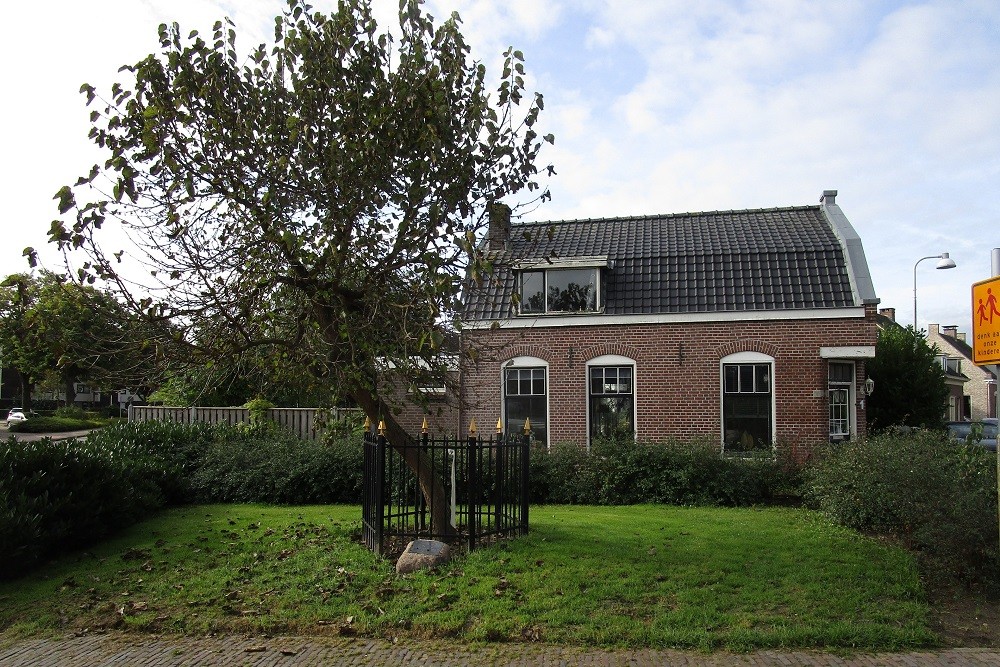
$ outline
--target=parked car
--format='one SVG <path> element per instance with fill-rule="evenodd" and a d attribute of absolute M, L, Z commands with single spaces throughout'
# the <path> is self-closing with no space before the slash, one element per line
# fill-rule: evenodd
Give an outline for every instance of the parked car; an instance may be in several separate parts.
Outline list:
<path fill-rule="evenodd" d="M 25 421 L 27 418 L 22 408 L 16 407 L 10 410 L 7 416 L 6 421 L 8 426 L 12 422 L 18 422 Z"/>
<path fill-rule="evenodd" d="M 995 452 L 997 448 L 998 427 L 997 418 L 987 418 L 977 422 L 966 421 L 960 422 L 948 422 L 946 426 L 952 439 L 965 442 L 969 444 L 977 444 Z"/>

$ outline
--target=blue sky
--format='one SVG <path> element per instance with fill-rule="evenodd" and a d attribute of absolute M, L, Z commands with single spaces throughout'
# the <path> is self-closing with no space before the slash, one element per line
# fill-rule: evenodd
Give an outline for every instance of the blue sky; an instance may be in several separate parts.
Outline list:
<path fill-rule="evenodd" d="M 496 73 L 503 49 L 512 44 L 525 53 L 529 87 L 546 95 L 541 129 L 556 135 L 556 144 L 544 157 L 559 173 L 550 183 L 554 200 L 529 215 L 532 220 L 734 209 L 815 204 L 824 189 L 839 189 L 838 202 L 862 238 L 881 305 L 896 308 L 898 321 L 912 322 L 914 263 L 921 257 L 950 251 L 959 268 L 937 272 L 931 260 L 918 267 L 919 323 L 956 324 L 968 332 L 971 322 L 970 284 L 990 276 L 990 250 L 1000 242 L 1000 3 L 952 0 L 941 2 L 670 1 L 434 0 L 427 5 L 437 18 L 458 10 L 474 54 Z M 156 50 L 156 24 L 167 20 L 207 32 L 216 18 L 233 17 L 243 49 L 270 39 L 274 16 L 285 4 L 280 0 L 97 0 L 85 3 L 57 0 L 38 11 L 21 2 L 8 9 L 10 29 L 0 45 L 7 78 L 2 130 L 3 242 L 0 246 L 0 274 L 24 269 L 22 247 L 44 248 L 47 229 L 56 212 L 51 195 L 99 159 L 86 140 L 88 113 L 77 90 L 84 81 L 106 90 L 118 78 L 117 68 Z M 392 20 L 397 0 L 376 0 L 376 12 L 382 23 Z M 56 269 L 60 258 L 46 248 L 44 264 Z M 333 10 L 334 0 L 313 0 L 316 10 Z"/>

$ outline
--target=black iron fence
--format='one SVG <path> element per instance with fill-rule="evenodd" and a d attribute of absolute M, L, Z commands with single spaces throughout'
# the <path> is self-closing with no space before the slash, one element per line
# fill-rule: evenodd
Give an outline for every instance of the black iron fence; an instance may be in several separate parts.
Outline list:
<path fill-rule="evenodd" d="M 366 545 L 379 555 L 401 552 L 408 541 L 415 539 L 433 539 L 466 545 L 471 551 L 479 544 L 497 539 L 527 534 L 528 530 L 528 480 L 529 436 L 498 434 L 485 438 L 432 437 L 425 433 L 412 443 L 391 446 L 380 432 L 366 431 L 364 438 L 363 532 Z"/>

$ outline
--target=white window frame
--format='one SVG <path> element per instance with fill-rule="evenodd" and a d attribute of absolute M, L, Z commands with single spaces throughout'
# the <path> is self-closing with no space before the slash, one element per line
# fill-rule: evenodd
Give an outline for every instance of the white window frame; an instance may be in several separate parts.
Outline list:
<path fill-rule="evenodd" d="M 590 264 L 575 266 L 567 266 L 549 267 L 535 266 L 522 268 L 516 272 L 516 287 L 519 300 L 517 307 L 517 312 L 519 316 L 527 317 L 554 316 L 593 315 L 603 312 L 602 284 L 603 274 L 601 267 Z M 591 310 L 567 311 L 553 311 L 548 309 L 548 296 L 549 274 L 553 272 L 565 271 L 567 270 L 593 270 L 595 274 L 595 308 Z M 523 274 L 536 272 L 543 275 L 543 292 L 544 308 L 541 312 L 525 312 L 523 308 L 525 295 L 522 286 Z"/>
<path fill-rule="evenodd" d="M 550 429 L 551 399 L 550 369 L 548 362 L 540 358 L 532 356 L 517 356 L 501 364 L 499 383 L 500 383 L 500 400 L 502 424 L 507 425 L 506 404 L 506 370 L 511 369 L 543 368 L 545 373 L 545 399 L 546 421 L 545 425 L 546 441 L 546 449 L 551 448 L 551 433 Z"/>
<path fill-rule="evenodd" d="M 775 359 L 769 355 L 756 352 L 741 352 L 724 356 L 719 363 L 719 404 L 721 453 L 726 454 L 725 422 L 725 367 L 729 365 L 742 364 L 770 364 L 770 400 L 771 452 L 776 451 L 777 439 L 776 435 L 777 429 L 776 410 L 778 386 L 776 380 L 775 368 L 776 364 Z M 733 452 L 738 455 L 745 455 L 745 452 Z"/>
<path fill-rule="evenodd" d="M 634 438 L 638 437 L 639 426 L 638 421 L 638 399 L 639 395 L 636 364 L 635 360 L 625 356 L 617 355 L 601 355 L 587 361 L 585 365 L 584 381 L 585 385 L 585 399 L 587 446 L 588 452 L 591 447 L 591 422 L 590 405 L 591 401 L 590 386 L 590 367 L 608 367 L 613 366 L 617 367 L 628 366 L 632 367 L 632 410 L 633 432 Z"/>
<path fill-rule="evenodd" d="M 829 359 L 827 369 L 827 403 L 828 425 L 828 437 L 831 442 L 843 441 L 856 437 L 857 429 L 856 365 L 854 361 L 845 359 Z M 829 431 L 830 410 L 832 406 L 831 395 L 835 389 L 840 390 L 847 390 L 848 434 L 835 434 Z M 842 364 L 851 366 L 850 380 L 833 382 L 830 378 L 830 367 L 834 364 Z"/>

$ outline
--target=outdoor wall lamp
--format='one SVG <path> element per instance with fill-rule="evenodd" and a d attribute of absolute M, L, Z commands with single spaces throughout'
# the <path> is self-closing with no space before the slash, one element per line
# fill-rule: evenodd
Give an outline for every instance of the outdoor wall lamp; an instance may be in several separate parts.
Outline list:
<path fill-rule="evenodd" d="M 939 259 L 935 269 L 951 269 L 957 266 L 955 262 L 950 257 L 948 251 L 939 255 L 922 257 L 914 264 L 913 277 L 914 311 L 913 322 L 913 326 L 915 333 L 917 330 L 917 267 L 919 263 L 927 259 Z"/>
<path fill-rule="evenodd" d="M 873 380 L 870 377 L 865 379 L 864 386 L 864 395 L 869 396 L 873 393 L 875 384 Z"/>

